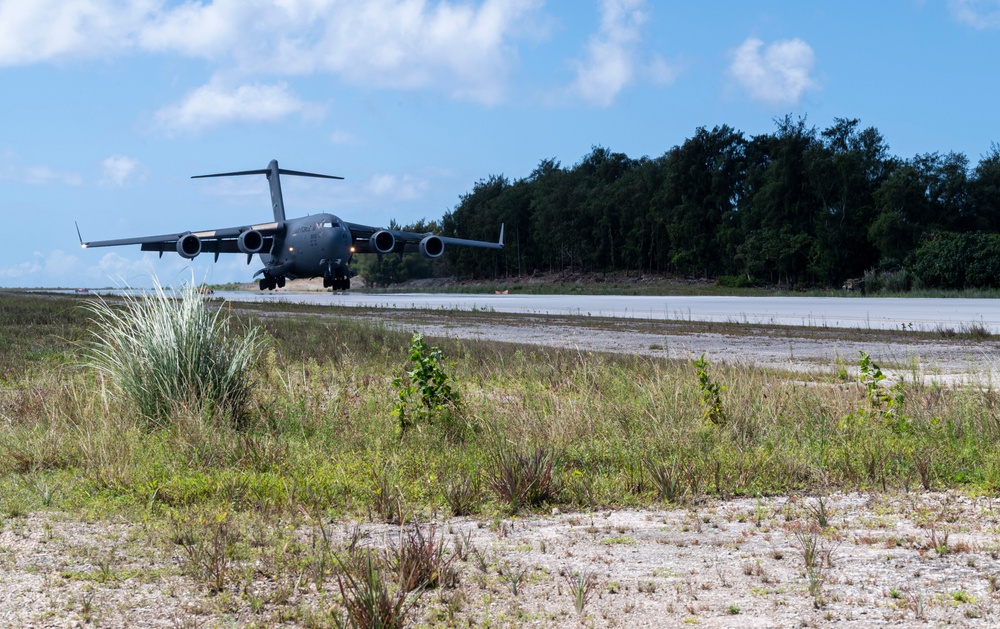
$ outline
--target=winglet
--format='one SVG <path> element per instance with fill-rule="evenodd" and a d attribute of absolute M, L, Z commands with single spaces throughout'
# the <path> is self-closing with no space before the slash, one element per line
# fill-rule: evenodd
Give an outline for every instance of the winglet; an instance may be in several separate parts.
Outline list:
<path fill-rule="evenodd" d="M 87 248 L 87 244 L 83 241 L 82 236 L 79 229 L 78 222 L 74 221 L 78 235 L 79 240 L 82 248 Z"/>
<path fill-rule="evenodd" d="M 503 245 L 504 247 L 504 229 L 505 225 L 501 224 L 500 236 L 499 239 L 498 243 L 502 249 Z"/>

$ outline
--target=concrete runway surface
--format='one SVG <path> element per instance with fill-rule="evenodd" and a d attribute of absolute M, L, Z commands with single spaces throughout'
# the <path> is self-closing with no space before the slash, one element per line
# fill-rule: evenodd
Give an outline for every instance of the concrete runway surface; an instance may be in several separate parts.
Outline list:
<path fill-rule="evenodd" d="M 286 302 L 328 305 L 409 309 L 454 310 L 472 311 L 481 310 L 504 313 L 570 315 L 634 319 L 730 322 L 865 329 L 907 329 L 929 331 L 949 328 L 958 331 L 970 325 L 982 326 L 995 334 L 1000 332 L 1000 300 L 986 299 L 930 298 L 796 297 L 684 296 L 492 295 L 413 293 L 394 294 L 294 292 L 281 290 L 272 292 L 221 291 L 214 296 L 233 301 Z"/>

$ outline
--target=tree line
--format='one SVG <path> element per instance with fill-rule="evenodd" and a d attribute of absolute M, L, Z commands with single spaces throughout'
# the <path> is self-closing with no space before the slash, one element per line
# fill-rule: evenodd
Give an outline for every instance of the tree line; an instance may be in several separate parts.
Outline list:
<path fill-rule="evenodd" d="M 964 153 L 924 153 L 905 160 L 891 155 L 885 139 L 875 127 L 863 128 L 857 119 L 839 119 L 822 131 L 790 116 L 776 120 L 773 133 L 749 137 L 727 125 L 697 129 L 694 136 L 658 157 L 637 159 L 596 146 L 578 163 L 568 168 L 551 159 L 542 160 L 529 176 L 512 181 L 500 174 L 481 179 L 439 223 L 444 235 L 494 241 L 500 224 L 505 223 L 507 248 L 496 256 L 467 248 L 449 248 L 442 272 L 464 276 L 508 278 L 539 272 L 659 273 L 713 279 L 733 285 L 840 286 L 851 277 L 892 284 L 891 288 L 930 287 L 998 287 L 1000 278 L 1000 145 L 994 143 L 973 169 Z"/>

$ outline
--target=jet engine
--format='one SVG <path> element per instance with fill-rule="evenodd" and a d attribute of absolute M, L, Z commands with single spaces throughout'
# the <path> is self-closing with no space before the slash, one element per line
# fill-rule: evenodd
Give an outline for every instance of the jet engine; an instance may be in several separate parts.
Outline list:
<path fill-rule="evenodd" d="M 177 240 L 176 248 L 179 255 L 188 259 L 193 259 L 201 253 L 202 247 L 200 238 L 194 234 L 188 233 Z"/>
<path fill-rule="evenodd" d="M 441 238 L 435 235 L 428 235 L 421 240 L 419 244 L 419 251 L 425 258 L 434 259 L 441 257 L 444 251 L 444 243 Z"/>
<path fill-rule="evenodd" d="M 263 236 L 259 231 L 251 229 L 243 232 L 238 236 L 237 245 L 240 252 L 247 254 L 254 254 L 258 253 L 262 250 L 264 242 Z"/>
<path fill-rule="evenodd" d="M 379 230 L 372 235 L 369 240 L 369 244 L 372 251 L 379 254 L 387 254 L 392 252 L 395 248 L 395 238 L 391 232 L 384 230 Z"/>

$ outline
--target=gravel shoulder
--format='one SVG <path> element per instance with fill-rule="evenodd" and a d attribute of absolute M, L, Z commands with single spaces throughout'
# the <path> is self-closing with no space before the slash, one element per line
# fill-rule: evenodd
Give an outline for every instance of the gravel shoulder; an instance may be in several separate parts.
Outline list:
<path fill-rule="evenodd" d="M 457 584 L 424 592 L 409 613 L 410 626 L 660 627 L 664 626 L 751 627 L 995 626 L 1000 620 L 1000 597 L 998 593 L 1000 500 L 929 492 L 902 495 L 864 494 L 705 501 L 670 510 L 611 510 L 485 521 L 460 517 L 434 524 L 451 553 Z M 325 626 L 332 621 L 337 589 L 335 578 L 293 586 L 270 578 L 264 557 L 249 558 L 251 577 L 212 595 L 186 574 L 184 555 L 140 523 L 80 522 L 47 512 L 6 521 L 0 536 L 0 624 L 12 627 L 148 627 Z M 400 535 L 400 527 L 343 521 L 324 525 L 332 544 L 346 546 L 353 538 L 361 544 L 383 549 Z M 581 614 L 577 614 L 572 588 L 577 574 L 593 581 Z M 316 531 L 306 527 L 286 533 L 306 543 Z M 821 508 L 829 525 L 819 527 Z M 805 561 L 812 547 L 812 566 Z"/>
<path fill-rule="evenodd" d="M 868 352 L 880 365 L 890 379 L 920 380 L 926 384 L 990 386 L 1000 374 L 1000 341 L 992 339 L 942 338 L 932 333 L 750 324 L 677 321 L 665 322 L 584 317 L 514 315 L 487 313 L 372 310 L 364 313 L 398 329 L 414 329 L 429 337 L 470 339 L 571 349 L 587 352 L 621 353 L 690 361 L 704 354 L 710 362 L 758 367 L 797 373 L 855 373 L 860 351 Z"/>

